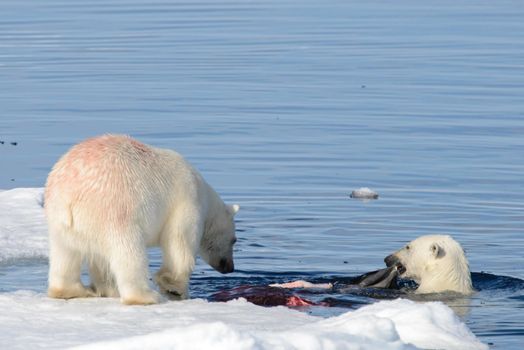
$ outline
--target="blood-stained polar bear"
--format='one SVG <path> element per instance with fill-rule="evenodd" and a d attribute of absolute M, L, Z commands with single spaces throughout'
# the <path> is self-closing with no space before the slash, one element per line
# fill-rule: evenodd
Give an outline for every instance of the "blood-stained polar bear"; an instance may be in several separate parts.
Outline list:
<path fill-rule="evenodd" d="M 161 246 L 164 263 L 154 278 L 162 291 L 188 298 L 188 283 L 198 254 L 217 271 L 227 273 L 234 271 L 233 246 L 236 240 L 235 233 L 234 216 L 239 209 L 238 205 L 226 205 L 215 191 L 183 157 L 174 151 L 148 146 L 128 136 L 116 135 L 105 135 L 89 139 L 74 146 L 56 163 L 48 177 L 45 192 L 45 210 L 49 228 L 50 248 L 50 260 L 48 296 L 58 298 L 68 298 L 98 296 L 120 296 L 124 304 L 150 304 L 158 302 L 160 296 L 149 287 L 147 246 Z M 91 287 L 83 286 L 80 277 L 83 261 L 88 264 L 91 281 Z"/>

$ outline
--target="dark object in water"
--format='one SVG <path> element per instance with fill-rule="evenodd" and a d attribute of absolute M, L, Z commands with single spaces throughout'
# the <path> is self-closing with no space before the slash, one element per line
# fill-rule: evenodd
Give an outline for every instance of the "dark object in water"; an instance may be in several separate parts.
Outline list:
<path fill-rule="evenodd" d="M 327 298 L 319 302 L 312 301 L 299 296 L 291 289 L 269 286 L 254 286 L 244 285 L 232 289 L 219 292 L 212 295 L 210 300 L 223 302 L 239 298 L 244 298 L 251 303 L 262 306 L 275 306 L 284 305 L 290 307 L 317 306 L 341 306 L 340 302 L 333 298 Z M 352 279 L 350 283 L 335 281 L 334 285 L 332 289 L 343 293 L 345 289 L 349 287 L 365 289 L 398 289 L 397 282 L 398 272 L 395 266 L 394 266 L 370 272 Z M 348 302 L 343 303 L 348 305 Z"/>
<path fill-rule="evenodd" d="M 375 271 L 369 272 L 360 276 L 355 280 L 355 284 L 361 287 L 386 288 L 387 289 L 398 289 L 397 281 L 398 273 L 397 267 L 398 266 L 394 265 L 389 267 Z"/>

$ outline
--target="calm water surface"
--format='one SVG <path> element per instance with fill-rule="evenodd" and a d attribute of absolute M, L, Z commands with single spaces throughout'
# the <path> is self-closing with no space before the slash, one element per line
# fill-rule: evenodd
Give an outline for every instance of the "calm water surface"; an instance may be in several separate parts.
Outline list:
<path fill-rule="evenodd" d="M 200 263 L 194 275 L 193 293 L 204 297 L 223 285 L 325 275 L 354 275 L 381 267 L 384 256 L 421 234 L 450 233 L 465 246 L 472 270 L 524 279 L 524 97 L 524 3 L 517 1 L 365 1 L 226 1 L 167 1 L 109 0 L 99 1 L 3 1 L 0 13 L 0 142 L 0 188 L 42 187 L 50 167 L 71 145 L 87 137 L 107 132 L 127 133 L 153 145 L 176 149 L 195 165 L 226 201 L 240 204 L 236 261 L 239 272 L 224 278 Z M 463 318 L 476 335 L 497 349 L 518 348 L 524 343 L 524 294 L 521 288 L 484 289 L 470 300 Z M 0 290 L 45 289 L 45 260 L 0 266 Z M 380 200 L 367 202 L 349 199 L 351 189 L 368 186 L 380 193 Z M 158 252 L 152 251 L 152 266 L 158 266 Z M 27 279 L 19 279 L 21 269 L 29 270 Z M 199 287 L 199 278 L 210 285 L 209 289 Z"/>

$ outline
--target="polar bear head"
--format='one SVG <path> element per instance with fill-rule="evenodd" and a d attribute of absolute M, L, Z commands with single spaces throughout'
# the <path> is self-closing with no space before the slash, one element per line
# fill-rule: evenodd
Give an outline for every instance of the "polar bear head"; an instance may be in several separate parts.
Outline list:
<path fill-rule="evenodd" d="M 234 271 L 233 247 L 236 242 L 234 216 L 239 210 L 239 205 L 229 205 L 221 204 L 219 210 L 216 211 L 206 223 L 204 234 L 200 243 L 200 256 L 212 267 L 220 273 L 229 273 Z"/>
<path fill-rule="evenodd" d="M 452 291 L 464 294 L 469 294 L 473 292 L 470 273 L 467 259 L 463 250 L 459 243 L 454 240 L 451 236 L 445 235 L 426 235 L 415 239 L 399 250 L 385 258 L 385 262 L 388 267 L 396 264 L 400 277 L 412 279 L 418 283 L 417 293 L 434 293 L 448 291 Z"/>

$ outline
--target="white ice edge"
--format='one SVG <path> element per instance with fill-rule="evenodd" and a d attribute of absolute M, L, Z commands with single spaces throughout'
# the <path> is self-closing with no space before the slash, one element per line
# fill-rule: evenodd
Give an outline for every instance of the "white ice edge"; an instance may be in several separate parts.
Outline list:
<path fill-rule="evenodd" d="M 45 219 L 43 207 L 43 188 L 18 188 L 0 192 L 0 264 L 16 259 L 47 258 L 48 254 L 48 250 L 47 227 Z"/>
<path fill-rule="evenodd" d="M 404 300 L 381 301 L 335 317 L 321 318 L 282 307 L 264 308 L 239 300 L 223 303 L 215 303 L 197 299 L 180 302 L 167 302 L 151 306 L 122 306 L 117 299 L 101 299 L 55 300 L 35 291 L 18 291 L 11 293 L 0 293 L 0 348 L 18 349 L 63 348 L 77 347 L 83 349 L 249 349 L 398 349 L 429 348 L 452 349 L 487 349 L 446 305 L 438 302 L 420 303 Z M 41 203 L 43 188 L 32 189 L 17 189 L 0 192 L 0 263 L 7 264 L 18 259 L 47 257 L 47 231 Z"/>

